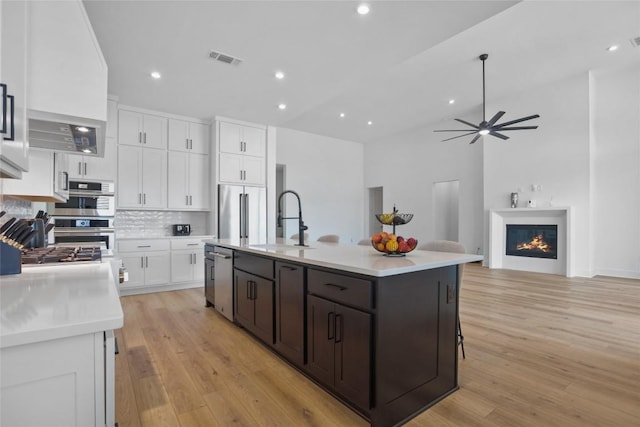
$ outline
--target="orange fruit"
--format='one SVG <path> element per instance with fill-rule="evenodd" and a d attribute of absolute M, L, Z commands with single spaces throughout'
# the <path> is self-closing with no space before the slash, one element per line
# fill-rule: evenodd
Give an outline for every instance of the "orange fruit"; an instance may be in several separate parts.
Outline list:
<path fill-rule="evenodd" d="M 379 243 L 382 239 L 382 235 L 381 237 L 380 233 L 376 233 L 378 234 L 374 234 L 371 239 L 373 243 Z"/>
<path fill-rule="evenodd" d="M 385 249 L 385 245 L 383 243 L 379 243 L 376 245 L 376 249 L 380 251 L 384 251 Z"/>

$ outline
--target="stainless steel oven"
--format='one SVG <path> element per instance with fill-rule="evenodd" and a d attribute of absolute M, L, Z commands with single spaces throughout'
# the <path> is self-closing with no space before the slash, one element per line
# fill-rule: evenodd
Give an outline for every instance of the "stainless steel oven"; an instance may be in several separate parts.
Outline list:
<path fill-rule="evenodd" d="M 105 182 L 77 181 L 73 180 L 69 182 L 69 199 L 65 202 L 49 203 L 47 209 L 49 215 L 55 217 L 62 216 L 85 217 L 111 217 L 115 216 L 115 186 L 114 182 Z"/>
<path fill-rule="evenodd" d="M 55 244 L 66 243 L 84 244 L 86 246 L 98 245 L 104 243 L 107 249 L 114 249 L 115 241 L 114 218 L 96 217 L 54 217 L 55 224 L 54 233 Z"/>

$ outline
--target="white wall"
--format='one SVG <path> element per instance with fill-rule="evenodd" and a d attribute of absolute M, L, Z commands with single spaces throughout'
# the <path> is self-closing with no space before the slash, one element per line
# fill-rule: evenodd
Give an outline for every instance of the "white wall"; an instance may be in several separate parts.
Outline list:
<path fill-rule="evenodd" d="M 505 141 L 490 137 L 484 137 L 484 200 L 485 214 L 491 209 L 510 207 L 510 192 L 520 192 L 518 207 L 526 207 L 526 200 L 535 199 L 538 207 L 555 206 L 572 206 L 574 214 L 573 228 L 574 238 L 572 244 L 575 263 L 575 274 L 579 276 L 591 276 L 591 269 L 589 261 L 590 235 L 590 207 L 589 194 L 590 182 L 589 121 L 589 77 L 585 73 L 528 92 L 515 94 L 508 99 L 501 99 L 487 106 L 487 111 L 503 110 L 507 112 L 501 121 L 506 121 L 537 113 L 541 117 L 521 124 L 539 124 L 539 129 L 509 132 L 510 139 Z M 530 189 L 532 184 L 540 185 L 541 191 L 535 192 Z M 487 218 L 485 245 L 488 249 L 488 222 Z"/>
<path fill-rule="evenodd" d="M 397 228 L 397 234 L 418 239 L 420 244 L 436 238 L 433 199 L 433 184 L 437 182 L 459 180 L 459 239 L 470 253 L 476 253 L 482 246 L 483 223 L 482 148 L 480 144 L 468 145 L 470 139 L 461 138 L 455 142 L 440 142 L 445 134 L 432 132 L 436 129 L 451 128 L 451 122 L 445 122 L 431 127 L 412 130 L 378 142 L 365 145 L 365 187 L 380 186 L 384 187 L 383 204 L 386 212 L 391 212 L 394 204 L 401 213 L 413 213 L 414 217 L 410 223 Z"/>
<path fill-rule="evenodd" d="M 595 274 L 640 278 L 640 66 L 636 66 L 620 70 L 592 73 L 592 84 L 593 110 L 592 137 L 594 150 L 592 175 L 594 184 L 593 193 L 593 267 Z"/>
<path fill-rule="evenodd" d="M 364 219 L 363 144 L 278 127 L 277 136 L 276 163 L 286 165 L 285 189 L 295 191 L 300 195 L 304 222 L 309 227 L 308 231 L 311 242 L 315 241 L 322 234 L 338 234 L 343 242 L 356 242 L 365 236 Z M 297 204 L 293 195 L 286 195 L 287 216 L 297 216 Z M 297 221 L 287 220 L 285 237 L 297 232 Z"/>

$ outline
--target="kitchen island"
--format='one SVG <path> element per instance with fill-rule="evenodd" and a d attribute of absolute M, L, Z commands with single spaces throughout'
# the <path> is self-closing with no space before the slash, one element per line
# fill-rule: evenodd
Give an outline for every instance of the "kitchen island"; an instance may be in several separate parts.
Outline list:
<path fill-rule="evenodd" d="M 404 423 L 457 389 L 457 335 L 459 264 L 482 260 L 478 255 L 414 251 L 403 257 L 385 257 L 370 247 L 347 244 L 312 242 L 311 247 L 302 248 L 287 240 L 266 244 L 253 244 L 230 240 L 205 240 L 209 252 L 223 247 L 233 251 L 233 320 L 265 343 L 285 359 L 376 426 L 392 426 Z"/>
<path fill-rule="evenodd" d="M 64 265 L 23 266 L 21 274 L 1 276 L 0 281 L 0 376 L 1 396 L 0 425 L 63 425 L 67 426 L 114 425 L 114 405 L 115 385 L 114 362 L 115 342 L 113 330 L 123 326 L 123 315 L 116 284 L 110 263 L 89 262 Z"/>

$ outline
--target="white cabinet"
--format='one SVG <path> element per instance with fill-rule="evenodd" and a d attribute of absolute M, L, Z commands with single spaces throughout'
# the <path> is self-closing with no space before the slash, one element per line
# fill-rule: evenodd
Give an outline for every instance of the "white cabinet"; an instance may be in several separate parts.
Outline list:
<path fill-rule="evenodd" d="M 117 152 L 116 142 L 114 138 L 106 138 L 105 142 L 104 157 L 77 155 L 69 155 L 69 175 L 70 179 L 82 179 L 100 181 L 115 181 L 117 167 L 116 163 L 117 159 L 116 150 Z"/>
<path fill-rule="evenodd" d="M 266 175 L 266 161 L 265 157 L 266 147 L 266 130 L 262 128 L 218 121 L 217 125 L 218 163 L 217 168 L 219 181 L 223 183 L 248 184 L 261 186 L 265 185 Z"/>
<path fill-rule="evenodd" d="M 122 145 L 118 145 L 118 185 L 117 190 L 118 208 L 137 208 L 164 209 L 167 205 L 167 151 Z"/>
<path fill-rule="evenodd" d="M 167 118 L 159 116 L 123 109 L 119 109 L 118 134 L 118 143 L 135 146 L 143 146 L 147 148 L 167 149 Z"/>
<path fill-rule="evenodd" d="M 0 364 L 2 407 L 0 414 L 0 426 L 98 426 L 113 425 L 114 412 L 109 402 L 113 400 L 114 360 L 113 331 L 106 331 L 63 338 L 4 348 L 0 351 Z"/>
<path fill-rule="evenodd" d="M 170 150 L 179 151 L 183 151 L 202 154 L 208 154 L 210 142 L 209 133 L 209 126 L 206 124 L 174 119 L 169 119 L 168 144 Z"/>
<path fill-rule="evenodd" d="M 198 210 L 208 210 L 210 206 L 209 201 L 209 170 L 208 168 L 209 156 L 202 154 L 194 154 L 170 151 L 168 155 L 168 205 L 169 209 Z"/>
<path fill-rule="evenodd" d="M 30 171 L 23 173 L 22 179 L 17 180 L 13 179 L 2 179 L 2 186 L 3 194 L 35 201 L 48 201 L 52 202 L 61 201 L 66 201 L 69 196 L 69 192 L 68 155 L 47 150 L 31 149 L 29 157 Z"/>
<path fill-rule="evenodd" d="M 20 178 L 23 171 L 29 170 L 29 147 L 27 135 L 27 121 L 26 117 L 27 97 L 27 34 L 29 26 L 28 17 L 28 9 L 32 7 L 31 2 L 6 2 L 1 3 L 0 26 L 0 82 L 6 85 L 7 94 L 12 95 L 13 99 L 7 99 L 7 102 L 13 102 L 14 115 L 12 122 L 8 113 L 7 119 L 6 134 L 0 134 L 0 177 Z M 11 124 L 13 124 L 13 140 L 5 140 L 4 137 L 11 138 Z"/>
<path fill-rule="evenodd" d="M 198 282 L 203 285 L 204 283 L 204 256 L 202 239 L 171 239 L 171 283 L 192 282 Z"/>
<path fill-rule="evenodd" d="M 170 244 L 168 240 L 164 239 L 148 239 L 143 240 L 127 240 L 118 242 L 118 252 L 122 260 L 123 267 L 127 269 L 129 280 L 121 284 L 121 288 L 135 288 L 168 284 L 170 275 Z"/>

